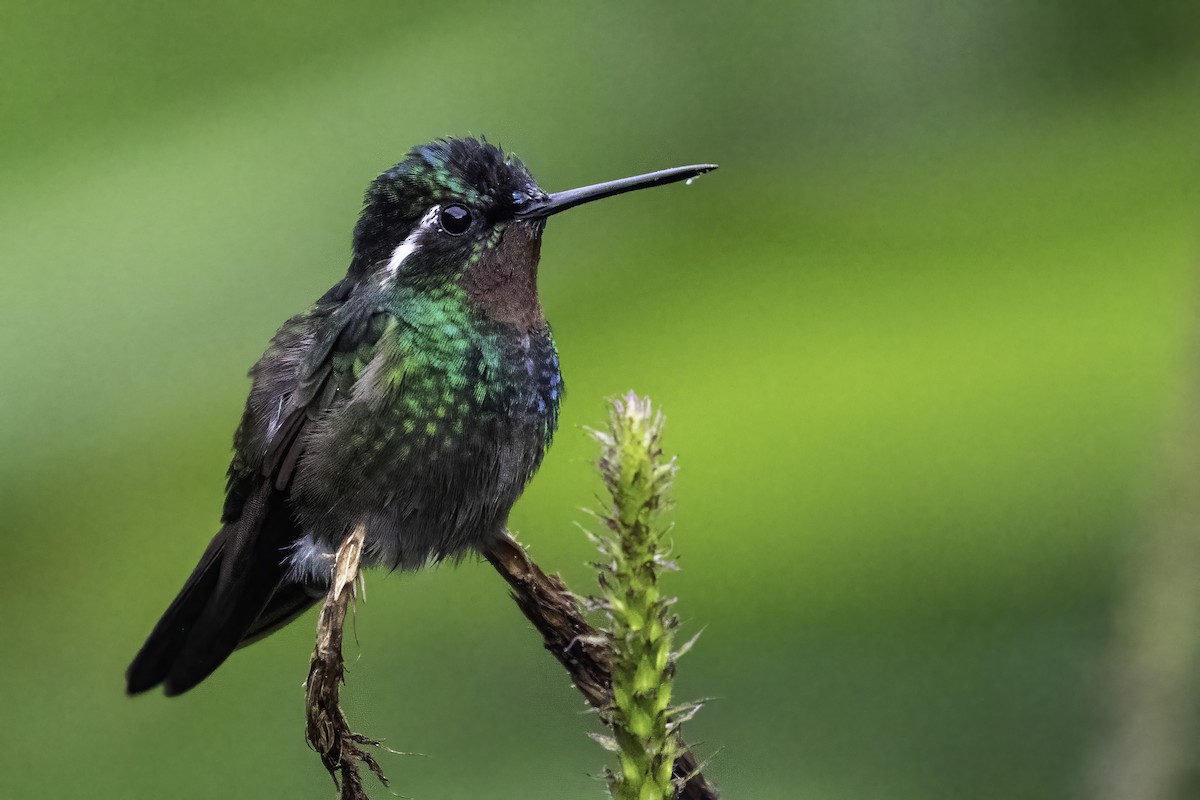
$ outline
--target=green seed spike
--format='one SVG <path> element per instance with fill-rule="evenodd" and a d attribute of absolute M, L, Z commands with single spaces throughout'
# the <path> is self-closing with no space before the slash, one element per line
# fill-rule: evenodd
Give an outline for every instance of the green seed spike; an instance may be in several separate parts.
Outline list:
<path fill-rule="evenodd" d="M 664 419 L 652 409 L 650 402 L 631 393 L 613 402 L 607 431 L 592 431 L 601 448 L 599 467 L 612 501 L 607 513 L 599 515 L 606 533 L 593 537 L 606 560 L 598 565 L 603 603 L 609 621 L 606 632 L 613 654 L 613 703 L 606 716 L 619 762 L 619 772 L 608 774 L 611 796 L 617 800 L 667 800 L 677 795 L 671 771 L 678 750 L 674 731 L 680 721 L 671 703 L 674 662 L 672 643 L 677 620 L 669 611 L 672 600 L 662 598 L 658 584 L 660 570 L 672 568 L 669 561 L 668 527 L 660 522 L 661 515 L 670 505 L 670 490 L 675 471 L 674 459 L 665 459 L 659 443 Z"/>

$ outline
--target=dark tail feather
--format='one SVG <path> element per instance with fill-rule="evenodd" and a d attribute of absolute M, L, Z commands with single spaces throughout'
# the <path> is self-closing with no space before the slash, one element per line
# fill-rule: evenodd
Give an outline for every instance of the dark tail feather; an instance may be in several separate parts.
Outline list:
<path fill-rule="evenodd" d="M 237 647 L 240 648 L 256 642 L 287 625 L 324 597 L 325 591 L 322 587 L 314 587 L 293 583 L 285 583 L 278 588 L 250 628 L 244 633 Z"/>
<path fill-rule="evenodd" d="M 225 525 L 218 533 L 176 600 L 172 603 L 127 671 L 127 691 L 134 695 L 162 683 L 167 696 L 181 694 L 205 679 L 247 638 L 261 638 L 297 616 L 308 604 L 299 608 L 293 586 L 285 583 L 287 550 L 299 534 L 282 497 L 268 485 L 260 488 L 247 502 L 239 519 Z M 261 624 L 260 616 L 270 617 Z"/>
<path fill-rule="evenodd" d="M 133 695 L 149 690 L 164 681 L 176 657 L 186 641 L 189 631 L 200 617 L 217 586 L 227 527 L 223 527 L 214 538 L 180 592 L 164 613 L 126 672 L 128 694 Z"/>

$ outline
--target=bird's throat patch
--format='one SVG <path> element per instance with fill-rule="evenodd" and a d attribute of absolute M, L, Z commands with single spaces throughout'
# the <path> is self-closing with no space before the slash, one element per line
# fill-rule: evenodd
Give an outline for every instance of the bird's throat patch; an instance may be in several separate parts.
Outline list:
<path fill-rule="evenodd" d="M 492 320 L 512 325 L 525 332 L 542 326 L 545 322 L 537 296 L 537 273 L 540 254 L 542 225 L 523 221 L 515 221 L 508 224 L 496 245 L 487 249 L 477 261 L 471 265 L 463 276 L 463 287 L 475 305 Z"/>

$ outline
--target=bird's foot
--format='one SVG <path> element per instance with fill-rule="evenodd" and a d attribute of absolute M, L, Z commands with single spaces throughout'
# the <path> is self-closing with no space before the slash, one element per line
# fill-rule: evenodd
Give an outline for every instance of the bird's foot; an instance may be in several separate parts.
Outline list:
<path fill-rule="evenodd" d="M 307 713 L 306 740 L 317 753 L 339 789 L 342 800 L 367 800 L 358 764 L 365 764 L 386 787 L 388 782 L 378 762 L 366 748 L 380 747 L 381 743 L 351 730 L 339 702 L 340 687 L 344 679 L 344 663 L 342 655 L 343 628 L 348 608 L 354 598 L 366 528 L 361 525 L 354 528 L 340 546 L 333 563 L 331 584 L 318 620 L 316 642 L 306 686 Z"/>

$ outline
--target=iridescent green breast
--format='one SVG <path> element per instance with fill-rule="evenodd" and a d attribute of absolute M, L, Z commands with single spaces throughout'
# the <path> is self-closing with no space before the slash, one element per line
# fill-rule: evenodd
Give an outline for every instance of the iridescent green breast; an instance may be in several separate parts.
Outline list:
<path fill-rule="evenodd" d="M 526 333 L 472 311 L 452 287 L 439 296 L 396 296 L 377 342 L 356 352 L 350 368 L 355 375 L 350 396 L 322 419 L 310 444 L 297 495 L 303 521 L 321 537 L 334 542 L 350 519 L 365 518 L 377 530 L 381 561 L 413 567 L 428 557 L 445 557 L 479 542 L 502 526 L 512 505 L 536 469 L 556 429 L 562 385 L 555 348 L 548 327 Z"/>

